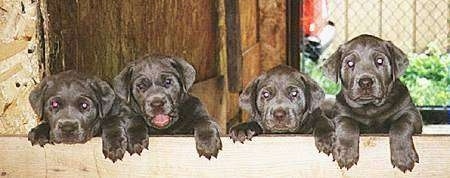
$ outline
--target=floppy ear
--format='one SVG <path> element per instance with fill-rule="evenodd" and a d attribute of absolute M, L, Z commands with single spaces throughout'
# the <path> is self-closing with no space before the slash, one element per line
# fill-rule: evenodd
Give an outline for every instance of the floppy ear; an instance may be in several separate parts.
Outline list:
<path fill-rule="evenodd" d="M 98 102 L 99 102 L 98 106 L 100 118 L 104 118 L 107 113 L 109 112 L 113 105 L 115 97 L 115 95 L 114 91 L 108 83 L 96 77 L 95 77 L 91 80 L 89 80 L 89 84 L 94 91 Z"/>
<path fill-rule="evenodd" d="M 263 74 L 254 79 L 250 82 L 247 85 L 240 95 L 239 98 L 239 106 L 244 110 L 251 113 L 252 114 L 256 113 L 256 108 L 257 108 L 256 104 L 257 90 L 259 83 L 265 75 L 266 74 Z"/>
<path fill-rule="evenodd" d="M 118 97 L 125 101 L 127 102 L 125 103 L 130 103 L 131 99 L 131 79 L 133 71 L 133 68 L 135 64 L 135 62 L 133 61 L 126 66 L 113 80 L 113 86 L 114 90 Z"/>
<path fill-rule="evenodd" d="M 323 73 L 324 71 L 325 76 L 331 80 L 335 81 L 336 83 L 339 82 L 340 71 L 342 60 L 343 45 L 340 45 L 338 49 L 327 59 L 326 60 L 322 67 Z"/>
<path fill-rule="evenodd" d="M 39 85 L 34 88 L 30 93 L 28 98 L 32 108 L 37 115 L 39 120 L 41 121 L 44 120 L 43 115 L 45 103 L 44 98 L 46 91 L 49 85 L 53 85 L 53 82 L 48 79 L 49 78 L 44 78 L 39 84 Z"/>
<path fill-rule="evenodd" d="M 171 58 L 173 61 L 172 66 L 180 73 L 182 81 L 183 81 L 183 86 L 185 91 L 188 91 L 189 89 L 193 84 L 195 80 L 196 72 L 193 66 L 190 64 L 185 60 L 181 58 Z"/>
<path fill-rule="evenodd" d="M 300 77 L 303 82 L 305 86 L 304 92 L 305 90 L 305 95 L 307 103 L 306 105 L 307 107 L 307 112 L 310 113 L 311 113 L 317 109 L 320 105 L 325 97 L 324 91 L 323 90 L 313 79 L 306 75 L 301 73 L 299 73 Z"/>
<path fill-rule="evenodd" d="M 407 55 L 400 49 L 396 46 L 390 41 L 384 41 L 384 43 L 389 52 L 389 57 L 392 70 L 393 77 L 395 78 L 399 78 L 404 72 L 409 64 L 409 62 L 407 58 Z"/>

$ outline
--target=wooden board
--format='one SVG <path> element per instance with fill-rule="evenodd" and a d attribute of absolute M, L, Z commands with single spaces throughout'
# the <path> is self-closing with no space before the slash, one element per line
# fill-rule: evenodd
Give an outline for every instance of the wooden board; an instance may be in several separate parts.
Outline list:
<path fill-rule="evenodd" d="M 420 157 L 420 162 L 412 171 L 405 174 L 397 169 L 392 168 L 389 157 L 388 136 L 363 136 L 360 143 L 360 158 L 358 165 L 348 170 L 340 170 L 331 158 L 323 154 L 319 154 L 314 146 L 313 137 L 306 135 L 289 136 L 265 136 L 257 137 L 244 145 L 239 143 L 233 144 L 228 137 L 223 137 L 223 151 L 219 152 L 218 159 L 208 160 L 204 158 L 199 158 L 195 150 L 193 137 L 150 137 L 150 151 L 146 150 L 141 155 L 125 156 L 124 160 L 113 163 L 103 157 L 101 150 L 101 141 L 97 138 L 85 144 L 77 145 L 65 145 L 47 146 L 43 148 L 36 146 L 32 147 L 24 137 L 0 137 L 0 175 L 10 177 L 316 177 L 416 177 L 447 177 L 450 173 L 450 136 L 414 136 L 415 145 Z"/>

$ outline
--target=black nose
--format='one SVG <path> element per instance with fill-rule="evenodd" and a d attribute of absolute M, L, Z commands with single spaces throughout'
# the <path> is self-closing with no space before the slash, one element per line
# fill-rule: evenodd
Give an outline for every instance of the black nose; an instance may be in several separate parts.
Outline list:
<path fill-rule="evenodd" d="M 149 104 L 153 107 L 161 107 L 165 105 L 165 101 L 161 99 L 157 99 L 155 100 L 154 100 Z"/>
<path fill-rule="evenodd" d="M 276 120 L 280 120 L 278 121 L 284 120 L 284 119 L 286 115 L 286 111 L 282 109 L 278 109 L 274 111 L 273 115 Z"/>
<path fill-rule="evenodd" d="M 78 121 L 68 120 L 64 121 L 59 121 L 58 124 L 58 128 L 62 130 L 60 131 L 67 132 L 72 132 L 78 130 L 79 126 L 79 125 Z"/>
<path fill-rule="evenodd" d="M 368 88 L 372 87 L 373 83 L 373 79 L 368 77 L 363 78 L 359 79 L 358 83 L 361 88 Z"/>

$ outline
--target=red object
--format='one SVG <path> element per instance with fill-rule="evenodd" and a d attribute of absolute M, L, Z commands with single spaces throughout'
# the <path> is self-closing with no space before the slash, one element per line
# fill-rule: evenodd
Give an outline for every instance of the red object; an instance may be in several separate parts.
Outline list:
<path fill-rule="evenodd" d="M 328 13 L 327 0 L 304 0 L 303 5 L 299 8 L 303 8 L 303 12 L 301 20 L 302 22 L 303 33 L 307 36 L 317 36 L 323 27 L 327 25 L 328 19 Z"/>

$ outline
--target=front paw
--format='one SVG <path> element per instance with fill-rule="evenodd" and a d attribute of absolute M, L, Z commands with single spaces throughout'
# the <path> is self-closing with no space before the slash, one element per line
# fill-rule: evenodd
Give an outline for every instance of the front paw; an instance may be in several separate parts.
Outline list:
<path fill-rule="evenodd" d="M 359 145 L 357 144 L 352 144 L 352 146 L 341 145 L 343 144 L 336 142 L 335 142 L 333 146 L 333 150 L 332 154 L 333 156 L 333 160 L 336 160 L 338 164 L 341 169 L 344 167 L 348 169 L 349 169 L 354 165 L 356 165 L 359 159 Z"/>
<path fill-rule="evenodd" d="M 315 130 L 313 136 L 314 134 L 315 141 L 315 145 L 319 152 L 319 153 L 322 152 L 328 156 L 333 150 L 333 144 L 335 141 L 335 133 L 336 132 L 332 131 L 323 132 Z"/>
<path fill-rule="evenodd" d="M 31 130 L 28 134 L 28 140 L 31 142 L 32 146 L 38 144 L 42 147 L 44 147 L 44 145 L 48 143 L 53 144 L 53 142 L 50 142 L 49 130 L 49 126 L 47 125 L 39 125 Z"/>
<path fill-rule="evenodd" d="M 414 148 L 413 143 L 409 144 L 405 144 L 407 145 L 411 145 L 412 146 L 399 145 L 395 144 L 391 146 L 391 162 L 394 168 L 396 167 L 400 169 L 401 171 L 405 173 L 407 169 L 411 172 L 414 167 L 415 163 L 419 163 L 419 157 L 415 149 Z"/>
<path fill-rule="evenodd" d="M 113 161 L 113 163 L 118 160 L 122 160 L 125 153 L 125 149 L 127 148 L 127 138 L 122 134 L 117 133 L 115 134 L 103 134 L 102 137 L 102 150 L 105 157 L 106 158 L 108 158 Z"/>
<path fill-rule="evenodd" d="M 230 137 L 233 141 L 234 144 L 237 141 L 244 143 L 245 140 L 251 140 L 255 136 L 256 136 L 258 131 L 250 126 L 248 123 L 243 123 L 236 125 L 231 128 L 229 134 Z"/>
<path fill-rule="evenodd" d="M 131 155 L 135 153 L 137 153 L 139 156 L 145 148 L 146 149 L 148 150 L 149 142 L 148 134 L 145 132 L 141 132 L 143 133 L 130 134 L 129 137 L 129 141 L 127 150 L 129 153 Z"/>
<path fill-rule="evenodd" d="M 199 155 L 199 157 L 203 156 L 208 159 L 210 159 L 212 155 L 216 159 L 218 154 L 219 150 L 222 150 L 222 145 L 218 130 L 216 129 L 203 129 L 201 130 L 196 130 L 194 134 L 196 143 L 196 148 Z"/>

